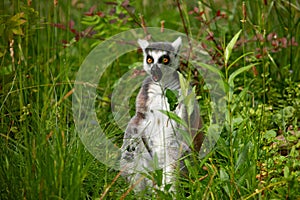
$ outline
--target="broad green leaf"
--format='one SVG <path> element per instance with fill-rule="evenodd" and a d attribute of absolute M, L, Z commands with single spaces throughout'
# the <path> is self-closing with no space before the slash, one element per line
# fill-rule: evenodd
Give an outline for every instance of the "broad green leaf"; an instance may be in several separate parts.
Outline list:
<path fill-rule="evenodd" d="M 290 171 L 288 166 L 285 166 L 284 169 L 284 177 L 287 178 L 289 177 Z"/>
<path fill-rule="evenodd" d="M 195 96 L 193 92 L 190 93 L 190 94 L 186 96 L 184 100 L 184 104 L 186 107 L 188 116 L 191 116 L 192 112 L 193 114 L 194 108 Z"/>
<path fill-rule="evenodd" d="M 163 170 L 162 169 L 158 169 L 154 171 L 154 177 L 155 181 L 158 186 L 158 187 L 162 186 L 163 174 Z"/>
<path fill-rule="evenodd" d="M 240 68 L 233 72 L 229 77 L 228 82 L 229 86 L 233 88 L 234 86 L 234 80 L 236 76 L 248 70 L 252 67 L 259 64 L 260 63 L 253 63 L 255 64 L 251 64 L 247 66 L 243 67 Z"/>
<path fill-rule="evenodd" d="M 268 140 L 272 140 L 276 137 L 277 133 L 273 130 L 269 130 L 267 131 L 263 134 L 263 138 L 267 139 Z"/>
<path fill-rule="evenodd" d="M 229 59 L 231 55 L 232 50 L 236 42 L 239 37 L 239 34 L 240 36 L 242 30 L 240 30 L 231 40 L 226 47 L 224 55 L 225 59 L 225 66 L 227 66 Z"/>
<path fill-rule="evenodd" d="M 252 67 L 260 63 L 253 63 L 255 64 L 251 64 L 247 66 L 240 68 L 235 71 L 230 75 L 228 80 L 229 90 L 229 99 L 227 100 L 231 101 L 233 93 L 234 85 L 234 80 L 236 76 L 248 70 Z"/>
<path fill-rule="evenodd" d="M 160 112 L 166 115 L 171 119 L 175 121 L 177 123 L 182 125 L 186 128 L 188 127 L 186 122 L 177 115 L 175 113 L 168 111 L 163 110 L 159 110 Z"/>
<path fill-rule="evenodd" d="M 178 98 L 177 100 L 178 92 L 176 90 L 172 91 L 174 90 L 167 89 L 166 92 L 167 101 L 168 101 L 170 108 L 171 111 L 174 111 L 176 108 L 178 104 Z"/>
<path fill-rule="evenodd" d="M 183 97 L 185 98 L 188 94 L 189 84 L 186 79 L 185 79 L 181 73 L 179 73 L 179 77 L 181 92 Z"/>
<path fill-rule="evenodd" d="M 194 110 L 194 104 L 196 96 L 195 93 L 195 89 L 194 87 L 191 91 L 190 89 L 190 85 L 188 81 L 184 78 L 182 74 L 179 73 L 179 78 L 181 91 L 182 95 L 181 94 L 177 102 L 183 102 L 187 109 L 188 115 L 190 116 Z"/>

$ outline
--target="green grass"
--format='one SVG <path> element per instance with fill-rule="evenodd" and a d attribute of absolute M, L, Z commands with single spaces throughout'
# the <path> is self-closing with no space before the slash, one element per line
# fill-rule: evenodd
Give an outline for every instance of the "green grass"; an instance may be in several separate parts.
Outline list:
<path fill-rule="evenodd" d="M 178 10 L 177 1 L 143 1 L 130 3 L 131 7 L 122 7 L 120 1 L 113 5 L 91 1 L 58 1 L 57 6 L 51 1 L 44 2 L 14 1 L 3 0 L 0 4 L 0 138 L 0 199 L 118 199 L 122 198 L 135 199 L 135 193 L 129 191 L 130 187 L 115 171 L 104 166 L 87 151 L 76 133 L 72 115 L 72 90 L 77 71 L 85 58 L 95 45 L 107 38 L 122 31 L 140 27 L 142 18 L 147 26 L 160 26 L 162 20 L 165 20 L 165 27 L 185 33 L 197 40 L 204 42 L 218 70 L 224 77 L 223 82 L 228 86 L 226 92 L 226 121 L 221 136 L 212 152 L 200 160 L 195 153 L 186 162 L 188 172 L 176 184 L 178 188 L 177 199 L 299 199 L 300 163 L 299 146 L 300 131 L 300 71 L 298 66 L 300 62 L 300 28 L 299 24 L 300 8 L 299 2 L 295 0 L 271 1 L 187 1 L 180 1 L 182 16 Z M 135 51 L 123 56 L 107 70 L 98 86 L 97 115 L 102 126 L 121 143 L 122 133 L 113 121 L 109 102 L 114 83 L 128 70 L 130 64 L 141 60 Z M 209 113 L 209 96 L 202 84 L 201 77 L 197 77 L 197 88 L 203 113 L 203 117 L 207 122 Z M 100 11 L 104 13 L 105 17 L 95 19 L 84 14 L 94 5 L 98 5 L 94 12 Z M 235 45 L 229 47 L 232 51 L 229 57 L 224 54 L 226 47 L 240 29 L 241 33 Z M 151 195 L 151 199 L 173 199 L 167 191 Z M 254 65 L 250 69 L 239 74 L 233 79 L 232 75 L 248 65 Z M 73 32 L 68 29 L 70 19 L 74 21 Z M 88 28 L 92 26 L 95 30 L 94 35 L 89 35 Z M 120 13 L 124 13 L 126 18 L 118 18 Z M 116 14 L 111 10 L 116 5 Z M 78 33 L 87 30 L 78 38 Z"/>

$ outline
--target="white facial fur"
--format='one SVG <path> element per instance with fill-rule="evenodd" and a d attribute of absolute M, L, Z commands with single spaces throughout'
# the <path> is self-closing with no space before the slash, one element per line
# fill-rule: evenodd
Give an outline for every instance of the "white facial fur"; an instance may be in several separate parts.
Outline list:
<path fill-rule="evenodd" d="M 161 57 L 165 55 L 168 55 L 168 52 L 164 51 L 156 50 L 149 50 L 147 54 L 144 55 L 144 69 L 148 72 L 150 72 L 151 67 L 156 64 L 161 69 L 163 69 L 165 66 L 161 66 L 164 65 L 158 62 Z M 154 62 L 150 64 L 148 64 L 146 60 L 148 55 L 152 57 L 154 60 Z M 170 62 L 167 66 L 170 66 L 171 66 L 172 62 L 174 61 L 174 57 L 170 55 Z"/>
<path fill-rule="evenodd" d="M 167 42 L 163 43 L 155 43 L 155 42 L 150 44 L 148 41 L 139 39 L 138 42 L 143 51 L 144 57 L 143 63 L 144 65 L 144 70 L 150 75 L 154 75 L 150 73 L 154 66 L 158 67 L 161 72 L 163 77 L 166 77 L 168 73 L 169 74 L 173 72 L 178 68 L 178 58 L 177 53 L 178 55 L 182 42 L 181 37 L 179 37 L 172 43 Z M 160 59 L 164 56 L 168 56 L 169 60 L 170 61 L 166 64 L 162 63 Z M 153 60 L 153 62 L 149 63 L 147 61 L 147 56 L 151 56 Z M 159 50 L 158 48 L 152 49 L 151 47 L 155 46 L 156 45 L 160 45 L 160 46 Z"/>

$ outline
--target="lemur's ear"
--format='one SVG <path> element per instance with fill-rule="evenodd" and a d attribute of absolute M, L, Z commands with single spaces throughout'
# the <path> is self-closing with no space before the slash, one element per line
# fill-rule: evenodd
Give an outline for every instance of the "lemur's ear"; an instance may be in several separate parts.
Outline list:
<path fill-rule="evenodd" d="M 181 37 L 178 37 L 172 44 L 173 48 L 174 46 L 175 52 L 173 53 L 178 54 L 179 53 L 181 45 L 182 45 L 182 41 Z"/>
<path fill-rule="evenodd" d="M 138 38 L 138 43 L 144 52 L 147 47 L 148 47 L 149 43 L 147 40 L 139 39 Z"/>

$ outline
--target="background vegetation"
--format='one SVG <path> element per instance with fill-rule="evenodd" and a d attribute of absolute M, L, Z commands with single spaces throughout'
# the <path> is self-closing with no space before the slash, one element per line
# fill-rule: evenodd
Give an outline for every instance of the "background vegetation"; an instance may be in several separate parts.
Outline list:
<path fill-rule="evenodd" d="M 87 152 L 75 131 L 72 116 L 71 94 L 76 74 L 82 62 L 94 46 L 109 37 L 124 30 L 145 26 L 164 27 L 182 32 L 200 41 L 207 41 L 202 45 L 210 55 L 211 64 L 215 64 L 224 77 L 224 82 L 228 84 L 226 124 L 217 145 L 211 153 L 201 160 L 195 156 L 193 162 L 186 160 L 188 173 L 178 181 L 177 199 L 300 199 L 300 158 L 299 154 L 300 122 L 300 52 L 299 48 L 300 34 L 300 5 L 298 0 L 229 1 L 201 1 L 152 1 L 148 0 L 134 1 L 121 0 L 109 2 L 69 0 L 59 1 L 4 0 L 0 2 L 0 141 L 0 199 L 135 199 L 136 195 L 131 190 L 130 186 L 115 172 L 103 165 Z M 122 139 L 122 132 L 113 123 L 110 108 L 110 97 L 114 84 L 129 68 L 130 64 L 141 58 L 137 52 L 132 52 L 109 68 L 99 84 L 99 101 L 97 105 L 100 124 L 117 138 Z M 232 54 L 228 60 L 224 53 L 227 45 L 239 30 L 243 30 L 234 46 L 230 47 Z M 155 199 L 172 199 L 167 190 L 148 197 Z M 253 64 L 250 69 L 236 76 L 233 83 L 230 75 L 249 64 Z M 209 102 L 204 93 L 198 95 L 203 109 Z M 202 86 L 199 80 L 195 85 Z"/>

